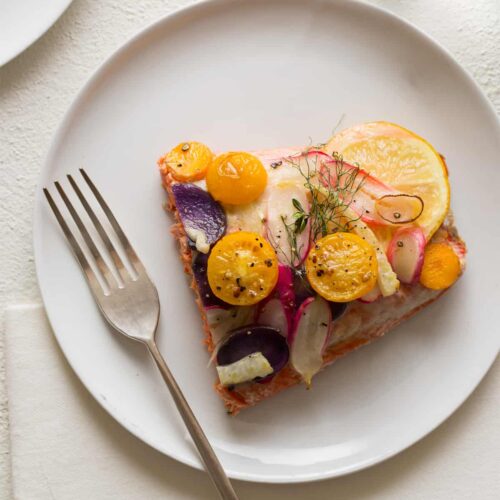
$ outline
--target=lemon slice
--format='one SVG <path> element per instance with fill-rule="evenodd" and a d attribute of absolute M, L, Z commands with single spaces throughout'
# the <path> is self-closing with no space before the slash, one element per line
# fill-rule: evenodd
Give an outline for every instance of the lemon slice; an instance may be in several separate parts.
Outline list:
<path fill-rule="evenodd" d="M 423 230 L 428 241 L 444 221 L 449 209 L 450 193 L 447 169 L 443 159 L 429 143 L 409 130 L 389 122 L 373 122 L 359 125 L 345 130 L 333 136 L 324 149 L 329 154 L 336 152 L 340 153 L 345 161 L 358 165 L 383 182 L 404 193 L 421 197 L 424 203 L 423 211 L 416 222 Z M 391 229 L 381 228 L 375 230 L 380 239 L 384 243 L 390 239 Z"/>

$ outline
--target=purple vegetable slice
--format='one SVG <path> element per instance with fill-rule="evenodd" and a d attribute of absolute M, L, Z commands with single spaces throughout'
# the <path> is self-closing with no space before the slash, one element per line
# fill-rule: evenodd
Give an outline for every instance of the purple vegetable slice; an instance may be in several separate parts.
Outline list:
<path fill-rule="evenodd" d="M 201 253 L 197 253 L 192 264 L 192 269 L 204 307 L 218 306 L 225 307 L 230 307 L 229 305 L 217 297 L 213 293 L 208 282 L 207 273 L 207 269 L 208 255 Z"/>
<path fill-rule="evenodd" d="M 217 353 L 217 364 L 220 366 L 230 365 L 254 353 L 261 353 L 267 360 L 273 369 L 273 373 L 277 373 L 287 364 L 289 357 L 289 349 L 286 339 L 274 328 L 268 326 L 250 325 L 233 331 L 220 347 Z"/>
<path fill-rule="evenodd" d="M 172 190 L 179 215 L 181 221 L 189 238 L 195 243 L 197 250 L 205 254 L 209 252 L 210 246 L 220 239 L 226 231 L 226 216 L 224 211 L 220 204 L 214 200 L 210 194 L 194 184 L 184 183 L 177 183 L 172 186 Z"/>

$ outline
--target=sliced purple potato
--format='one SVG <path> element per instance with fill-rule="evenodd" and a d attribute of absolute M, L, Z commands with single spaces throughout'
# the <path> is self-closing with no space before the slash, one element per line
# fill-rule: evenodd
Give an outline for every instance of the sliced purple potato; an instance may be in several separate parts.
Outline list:
<path fill-rule="evenodd" d="M 230 365 L 254 353 L 261 353 L 267 360 L 273 369 L 273 374 L 277 373 L 287 364 L 289 357 L 289 349 L 286 339 L 274 328 L 268 326 L 250 325 L 245 327 L 234 330 L 230 334 L 220 347 L 217 353 L 217 364 L 220 366 Z"/>
<path fill-rule="evenodd" d="M 198 251 L 206 254 L 209 252 L 210 246 L 220 239 L 226 231 L 226 216 L 224 211 L 220 204 L 214 200 L 210 194 L 194 184 L 184 183 L 177 183 L 172 186 L 172 190 L 175 200 L 175 204 L 181 221 L 188 236 L 194 243 Z"/>
<path fill-rule="evenodd" d="M 197 253 L 192 263 L 192 269 L 204 307 L 217 306 L 226 307 L 230 307 L 229 305 L 217 297 L 215 295 L 212 291 L 207 279 L 207 270 L 208 254 Z"/>

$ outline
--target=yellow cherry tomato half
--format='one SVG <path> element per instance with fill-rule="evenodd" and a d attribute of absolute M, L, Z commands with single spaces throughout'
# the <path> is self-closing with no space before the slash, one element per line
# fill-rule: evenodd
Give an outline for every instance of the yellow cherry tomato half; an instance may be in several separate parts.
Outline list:
<path fill-rule="evenodd" d="M 262 300 L 272 292 L 278 280 L 278 262 L 276 254 L 273 248 L 261 235 L 251 232 L 236 232 L 225 236 L 215 244 L 209 256 L 207 269 L 208 281 L 213 293 L 222 300 L 233 305 L 252 305 Z"/>
<path fill-rule="evenodd" d="M 264 192 L 267 182 L 267 173 L 261 161 L 252 154 L 244 152 L 232 152 L 222 154 L 216 157 L 209 167 L 207 173 L 206 178 L 207 188 L 210 194 L 217 200 L 227 204 L 238 205 L 250 203 L 258 198 Z"/>
<path fill-rule="evenodd" d="M 458 278 L 461 272 L 461 268 L 459 259 L 457 255 L 450 246 L 445 243 L 431 243 L 425 248 L 424 259 L 420 280 L 421 284 L 430 289 L 437 290 L 445 289 L 451 286 Z"/>
<path fill-rule="evenodd" d="M 207 146 L 198 142 L 185 142 L 179 144 L 168 153 L 164 157 L 162 161 L 166 166 L 176 180 L 182 182 L 187 182 L 199 180 L 205 177 L 207 170 L 213 159 L 213 154 Z"/>
<path fill-rule="evenodd" d="M 361 297 L 370 291 L 377 283 L 378 267 L 375 249 L 358 235 L 344 232 L 338 232 L 324 237 L 317 241 L 311 249 L 306 259 L 305 265 L 307 277 L 313 289 L 320 295 L 329 301 L 338 302 L 348 302 Z"/>

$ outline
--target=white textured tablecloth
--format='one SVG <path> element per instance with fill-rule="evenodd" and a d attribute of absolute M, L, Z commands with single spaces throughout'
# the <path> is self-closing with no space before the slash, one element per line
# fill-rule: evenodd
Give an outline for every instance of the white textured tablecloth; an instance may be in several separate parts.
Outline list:
<path fill-rule="evenodd" d="M 135 32 L 161 16 L 194 0 L 73 0 L 72 5 L 55 25 L 39 40 L 27 50 L 0 70 L 0 320 L 8 304 L 39 301 L 32 252 L 31 226 L 33 193 L 39 171 L 55 130 L 76 93 L 98 65 Z M 488 452 L 491 442 L 498 444 L 499 424 L 489 419 L 490 428 L 485 427 L 483 412 L 494 412 L 491 401 L 494 388 L 498 388 L 500 373 L 498 366 L 469 402 L 447 423 L 429 438 L 397 458 L 398 470 L 392 479 L 386 479 L 385 464 L 358 475 L 353 488 L 351 477 L 333 482 L 338 498 L 344 498 L 349 487 L 361 498 L 384 497 L 388 480 L 394 488 L 405 484 L 409 475 L 413 478 L 411 495 L 421 499 L 480 498 L 496 493 L 483 489 L 480 478 L 483 470 L 493 470 L 488 460 L 499 459 Z M 412 22 L 443 44 L 474 77 L 500 112 L 500 0 L 366 0 L 372 3 L 384 7 Z M 3 345 L 0 335 L 0 499 L 10 499 L 10 471 L 7 405 L 4 388 Z M 202 475 L 162 458 L 157 470 L 168 469 L 175 480 L 163 498 L 182 498 L 180 491 L 186 490 L 193 498 L 197 482 L 208 487 Z M 438 477 L 447 476 L 451 466 L 445 465 L 457 455 L 468 454 L 470 444 L 477 446 L 467 469 L 454 471 L 457 484 L 453 497 Z M 294 487 L 295 498 L 322 498 L 319 486 Z M 106 417 L 108 428 L 118 433 L 117 444 L 134 440 Z M 87 406 L 101 411 L 83 391 Z M 82 391 L 75 381 L 69 386 L 81 396 Z M 259 495 L 267 489 L 262 487 L 255 487 Z M 431 481 L 427 470 L 436 471 Z M 165 474 L 165 484 L 169 484 L 170 474 Z M 272 492 L 287 490 L 273 487 Z"/>
<path fill-rule="evenodd" d="M 119 426 L 94 400 L 81 385 L 62 355 L 54 339 L 43 310 L 40 306 L 19 306 L 8 309 L 6 319 L 7 349 L 6 354 L 11 433 L 12 478 L 14 498 L 21 500 L 60 500 L 213 499 L 218 498 L 205 475 L 164 456 L 145 445 Z M 500 495 L 500 478 L 498 467 L 500 460 L 500 367 L 498 363 L 465 405 L 446 423 L 424 440 L 396 457 L 365 471 L 341 478 L 303 485 L 266 485 L 235 482 L 235 486 L 242 500 L 365 499 L 397 500 L 438 499 L 498 499 Z"/>

